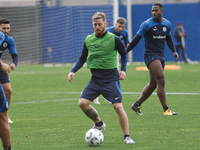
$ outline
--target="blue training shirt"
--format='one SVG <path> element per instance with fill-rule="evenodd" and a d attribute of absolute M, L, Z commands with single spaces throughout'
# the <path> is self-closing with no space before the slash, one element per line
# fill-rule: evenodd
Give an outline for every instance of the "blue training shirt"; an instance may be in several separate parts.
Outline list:
<path fill-rule="evenodd" d="M 142 37 L 143 35 L 145 39 L 145 54 L 152 53 L 156 54 L 161 57 L 164 57 L 165 42 L 167 37 L 170 36 L 171 38 L 171 23 L 166 19 L 164 17 L 162 23 L 158 23 L 154 21 L 153 17 L 152 17 L 142 23 L 138 32 L 136 33 Z"/>
<path fill-rule="evenodd" d="M 4 33 L 0 31 L 0 45 L 1 45 L 5 38 L 5 37 Z"/>
<path fill-rule="evenodd" d="M 2 55 L 6 49 L 8 49 L 10 54 L 12 55 L 13 62 L 15 65 L 16 67 L 18 63 L 18 56 L 15 43 L 13 38 L 9 35 L 7 35 L 2 43 L 0 47 L 0 59 Z"/>
<path fill-rule="evenodd" d="M 126 46 L 127 43 L 129 43 L 128 32 L 125 28 L 121 33 L 116 33 L 115 30 L 115 26 L 113 26 L 111 27 L 106 28 L 106 30 L 116 35 L 121 39 L 122 43 Z"/>

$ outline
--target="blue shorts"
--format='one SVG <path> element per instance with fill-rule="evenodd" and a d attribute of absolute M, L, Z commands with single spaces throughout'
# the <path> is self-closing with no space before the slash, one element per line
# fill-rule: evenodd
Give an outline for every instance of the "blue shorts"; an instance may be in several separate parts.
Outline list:
<path fill-rule="evenodd" d="M 0 83 L 0 112 L 4 112 L 8 110 L 8 103 L 6 99 L 4 91 L 2 86 Z"/>
<path fill-rule="evenodd" d="M 153 61 L 157 59 L 158 61 L 159 59 L 162 65 L 162 67 L 164 70 L 165 62 L 164 58 L 157 55 L 156 54 L 148 53 L 149 54 L 144 54 L 144 60 L 147 67 L 148 68 L 149 68 L 149 64 Z"/>
<path fill-rule="evenodd" d="M 7 75 L 4 71 L 0 70 L 0 80 L 1 84 L 8 83 L 10 83 L 10 80 Z"/>
<path fill-rule="evenodd" d="M 109 101 L 113 103 L 111 104 L 117 103 L 121 103 L 122 101 L 122 95 L 120 86 L 120 82 L 118 81 L 105 82 L 103 83 L 97 82 L 90 80 L 84 89 L 80 97 L 80 98 L 84 98 L 89 100 L 92 101 L 96 98 L 101 94 L 102 94 L 104 98 L 105 98 Z"/>

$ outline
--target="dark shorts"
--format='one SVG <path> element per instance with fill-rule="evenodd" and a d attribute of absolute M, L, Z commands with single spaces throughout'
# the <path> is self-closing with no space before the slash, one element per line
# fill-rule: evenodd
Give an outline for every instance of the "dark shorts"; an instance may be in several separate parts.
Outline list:
<path fill-rule="evenodd" d="M 122 95 L 120 86 L 120 82 L 119 81 L 115 81 L 103 83 L 97 82 L 90 80 L 84 89 L 80 97 L 80 98 L 84 98 L 89 100 L 92 101 L 96 98 L 101 94 L 102 94 L 104 98 L 105 98 L 111 102 L 113 103 L 111 104 L 117 103 L 121 103 L 122 101 Z"/>
<path fill-rule="evenodd" d="M 2 84 L 6 83 L 10 83 L 10 80 L 7 75 L 4 71 L 0 70 L 0 81 Z"/>
<path fill-rule="evenodd" d="M 147 67 L 148 68 L 149 68 L 149 64 L 153 61 L 157 59 L 158 61 L 159 59 L 162 65 L 162 67 L 163 69 L 165 65 L 165 61 L 164 58 L 159 56 L 155 54 L 150 53 L 148 54 L 144 54 L 144 60 Z"/>
<path fill-rule="evenodd" d="M 4 112 L 8 110 L 8 103 L 6 99 L 4 91 L 2 86 L 0 83 L 0 112 Z"/>

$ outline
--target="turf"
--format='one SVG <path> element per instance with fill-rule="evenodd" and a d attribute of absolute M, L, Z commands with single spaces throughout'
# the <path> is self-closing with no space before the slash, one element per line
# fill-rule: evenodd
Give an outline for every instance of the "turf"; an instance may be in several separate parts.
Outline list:
<path fill-rule="evenodd" d="M 101 119 L 106 123 L 107 127 L 103 132 L 104 136 L 104 143 L 99 147 L 89 147 L 84 140 L 85 134 L 93 125 L 93 122 L 84 115 L 78 105 L 78 100 L 80 93 L 90 79 L 90 71 L 84 66 L 77 72 L 74 78 L 74 84 L 68 81 L 67 76 L 73 65 L 65 65 L 67 64 L 57 65 L 53 64 L 53 67 L 44 67 L 44 65 L 19 65 L 16 70 L 11 72 L 11 83 L 13 91 L 11 105 L 9 110 L 9 114 L 14 123 L 10 124 L 11 134 L 12 150 L 82 150 L 87 149 L 124 150 L 128 149 L 141 150 L 192 150 L 199 149 L 200 130 L 200 108 L 200 64 L 180 64 L 181 70 L 165 70 L 167 101 L 169 107 L 179 115 L 174 116 L 164 116 L 161 105 L 155 91 L 146 102 L 142 104 L 141 112 L 145 115 L 139 116 L 129 108 L 137 100 L 144 86 L 148 83 L 149 77 L 148 71 L 136 71 L 136 67 L 145 65 L 133 64 L 127 66 L 126 80 L 121 81 L 121 88 L 123 93 L 123 105 L 129 119 L 130 135 L 135 142 L 133 145 L 125 145 L 122 132 L 118 122 L 118 118 L 112 106 L 105 102 L 102 96 L 100 96 L 100 105 L 96 105 L 92 104 L 97 110 Z M 174 64 L 169 62 L 165 64 Z"/>

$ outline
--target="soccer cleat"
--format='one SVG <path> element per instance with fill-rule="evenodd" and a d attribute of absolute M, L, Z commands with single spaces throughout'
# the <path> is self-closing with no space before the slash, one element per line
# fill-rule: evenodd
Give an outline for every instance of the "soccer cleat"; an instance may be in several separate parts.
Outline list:
<path fill-rule="evenodd" d="M 13 122 L 8 116 L 8 123 L 13 123 Z"/>
<path fill-rule="evenodd" d="M 135 143 L 128 135 L 124 140 L 126 144 L 134 144 Z"/>
<path fill-rule="evenodd" d="M 107 104 L 112 104 L 112 102 L 111 102 L 106 99 L 105 98 L 105 102 L 109 103 Z"/>
<path fill-rule="evenodd" d="M 96 126 L 94 123 L 94 127 L 91 129 L 97 129 L 101 131 L 106 129 L 106 124 L 103 122 L 104 123 L 100 126 Z"/>
<path fill-rule="evenodd" d="M 173 110 L 167 109 L 164 113 L 164 115 L 177 115 L 177 113 L 172 111 Z"/>
<path fill-rule="evenodd" d="M 140 110 L 140 106 L 136 106 L 135 103 L 130 107 L 137 113 L 135 114 L 142 115 L 143 115 Z"/>
<path fill-rule="evenodd" d="M 98 97 L 93 100 L 94 102 L 94 104 L 100 104 L 99 99 Z"/>

